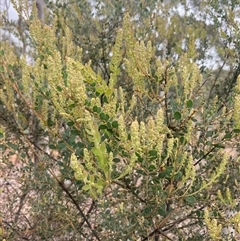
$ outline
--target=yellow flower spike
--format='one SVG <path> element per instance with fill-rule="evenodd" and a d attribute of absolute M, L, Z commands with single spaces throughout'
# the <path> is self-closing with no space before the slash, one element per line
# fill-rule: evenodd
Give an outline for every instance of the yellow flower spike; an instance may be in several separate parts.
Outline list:
<path fill-rule="evenodd" d="M 157 113 L 156 120 L 156 133 L 158 134 L 162 134 L 166 133 L 167 128 L 165 124 L 164 123 L 164 115 L 163 110 L 164 109 L 160 108 Z"/>
<path fill-rule="evenodd" d="M 139 125 L 137 121 L 136 120 L 132 122 L 131 126 L 130 130 L 131 128 L 131 145 L 134 151 L 135 152 L 140 150 L 141 148 L 140 142 L 139 129 Z"/>
<path fill-rule="evenodd" d="M 73 99 L 81 106 L 85 103 L 86 97 L 87 99 L 86 93 L 83 76 L 81 74 L 74 66 L 75 61 L 71 58 L 67 58 L 67 66 L 68 82 L 70 94 Z"/>
<path fill-rule="evenodd" d="M 227 186 L 226 192 L 226 196 L 227 200 L 230 205 L 235 206 L 235 202 L 232 198 L 232 196 L 229 188 Z"/>
<path fill-rule="evenodd" d="M 220 199 L 222 203 L 225 203 L 225 201 L 222 194 L 221 190 L 218 190 L 217 193 L 218 198 Z"/>
<path fill-rule="evenodd" d="M 189 142 L 192 136 L 193 128 L 194 130 L 193 125 L 193 121 L 191 120 L 190 119 L 187 123 L 187 133 L 185 134 L 185 138 L 187 142 Z"/>
<path fill-rule="evenodd" d="M 84 159 L 86 162 L 90 162 L 90 157 L 88 149 L 84 148 Z"/>
<path fill-rule="evenodd" d="M 62 77 L 62 70 L 61 57 L 59 52 L 55 51 L 54 50 L 53 56 L 48 56 L 47 60 L 46 64 L 47 63 L 48 68 L 46 72 L 46 73 L 48 77 L 49 82 L 51 89 L 51 90 L 55 90 L 55 92 L 57 92 L 56 87 L 59 86 L 62 88 L 64 87 L 64 83 Z M 56 59 L 53 58 L 55 57 Z"/>
<path fill-rule="evenodd" d="M 165 134 L 159 134 L 158 137 L 157 142 L 156 149 L 158 152 L 160 157 L 161 153 L 162 155 L 163 147 L 163 143 L 165 138 Z"/>
<path fill-rule="evenodd" d="M 145 84 L 144 75 L 139 71 L 134 62 L 134 60 L 128 59 L 124 59 L 124 64 L 125 62 L 126 67 L 129 77 L 131 77 L 132 80 L 134 85 L 134 91 L 135 91 L 140 94 L 142 94 L 146 91 L 145 88 Z M 141 65 L 140 63 L 139 65 Z"/>
<path fill-rule="evenodd" d="M 194 156 L 190 155 L 188 161 L 186 171 L 186 175 L 188 175 L 191 180 L 194 180 L 196 175 L 195 169 L 193 161 L 193 157 Z"/>
<path fill-rule="evenodd" d="M 150 63 L 151 60 L 154 52 L 154 49 L 153 49 L 151 41 L 149 41 L 147 42 L 146 51 L 146 58 L 148 63 Z"/>
<path fill-rule="evenodd" d="M 122 51 L 121 49 L 123 37 L 123 30 L 121 29 L 119 29 L 117 33 L 116 41 L 114 46 L 112 50 L 113 55 L 111 59 L 110 68 L 111 72 L 109 82 L 109 87 L 111 92 L 110 95 L 113 93 L 115 85 L 117 81 L 117 77 L 120 71 L 119 67 L 120 63 L 122 60 Z"/>
<path fill-rule="evenodd" d="M 78 166 L 78 161 L 76 155 L 74 153 L 71 155 L 70 164 L 71 168 L 75 171 L 77 171 L 79 164 Z"/>
<path fill-rule="evenodd" d="M 111 179 L 111 175 L 113 170 L 113 154 L 111 151 L 108 155 L 108 162 L 109 170 L 108 183 Z"/>
<path fill-rule="evenodd" d="M 166 161 L 172 153 L 173 148 L 174 144 L 174 138 L 168 138 L 167 149 L 167 155 L 165 159 Z"/>
<path fill-rule="evenodd" d="M 48 102 L 45 98 L 43 101 L 43 103 L 41 109 L 41 113 L 42 119 L 40 119 L 40 124 L 43 126 L 41 127 L 45 127 L 47 122 L 48 116 L 48 109 L 49 111 L 48 106 Z"/>
<path fill-rule="evenodd" d="M 91 98 L 91 105 L 92 109 L 94 106 L 101 107 L 101 103 L 99 98 Z"/>
<path fill-rule="evenodd" d="M 89 152 L 85 147 L 84 150 L 84 161 L 85 165 L 89 172 L 93 172 L 91 171 L 95 172 L 95 167 L 93 165 L 92 158 L 91 160 Z"/>
<path fill-rule="evenodd" d="M 33 81 L 30 77 L 30 73 L 32 73 L 32 67 L 31 67 L 27 64 L 26 59 L 27 58 L 23 57 L 22 58 L 20 61 L 20 62 L 22 69 L 22 83 L 23 91 L 25 95 L 26 98 L 29 99 L 30 99 L 31 93 L 29 90 L 30 88 L 31 90 Z"/>
<path fill-rule="evenodd" d="M 64 43 L 65 47 L 65 52 L 64 52 L 66 56 L 70 56 L 72 57 L 74 53 L 75 49 L 75 48 L 72 42 L 72 33 L 68 27 L 66 25 L 65 27 L 65 39 Z"/>
<path fill-rule="evenodd" d="M 128 55 L 132 56 L 132 51 L 134 48 L 134 37 L 131 23 L 130 19 L 130 15 L 128 13 L 126 14 L 125 15 L 123 19 L 123 32 L 124 38 L 126 42 L 127 52 Z"/>
<path fill-rule="evenodd" d="M 182 70 L 182 79 L 184 90 L 184 96 L 187 97 L 189 95 L 190 91 L 190 86 L 189 81 L 190 75 L 189 70 L 187 66 L 184 66 Z"/>
<path fill-rule="evenodd" d="M 165 70 L 165 67 L 162 63 L 160 59 L 157 59 L 156 64 L 157 68 L 156 73 L 157 78 L 158 76 L 158 81 L 161 81 L 163 78 Z"/>
<path fill-rule="evenodd" d="M 196 55 L 195 40 L 194 36 L 192 34 L 189 39 L 188 48 L 188 52 L 187 54 L 189 59 L 191 59 L 193 61 L 195 59 Z"/>
<path fill-rule="evenodd" d="M 136 157 L 135 153 L 132 153 L 131 158 L 130 156 L 129 168 L 129 170 L 127 166 L 128 171 L 131 171 L 133 167 L 134 167 L 137 160 L 137 155 Z"/>
<path fill-rule="evenodd" d="M 235 213 L 234 215 L 230 220 L 234 225 L 235 230 L 239 233 L 240 233 L 240 212 Z"/>
<path fill-rule="evenodd" d="M 147 124 L 147 128 L 148 132 L 147 137 L 147 145 L 149 150 L 153 149 L 156 144 L 157 144 L 157 140 L 158 136 L 156 134 L 156 127 L 155 122 L 151 116 Z"/>
<path fill-rule="evenodd" d="M 140 122 L 140 130 L 139 130 L 141 141 L 141 145 L 143 149 L 146 147 L 147 134 L 145 124 L 144 122 Z"/>
<path fill-rule="evenodd" d="M 93 127 L 92 120 L 93 122 L 91 114 L 88 112 L 90 111 L 84 110 L 84 122 L 88 124 L 86 125 L 89 125 L 90 129 L 93 129 Z"/>
<path fill-rule="evenodd" d="M 120 87 L 119 90 L 120 106 L 120 109 L 123 116 L 125 117 L 125 105 L 124 107 L 125 101 L 125 97 L 123 89 Z"/>
<path fill-rule="evenodd" d="M 209 232 L 210 237 L 214 240 L 219 240 L 221 235 L 222 227 L 222 226 L 220 223 L 219 226 L 216 219 L 212 219 L 211 221 L 208 209 L 205 209 L 204 212 L 204 219 Z"/>
<path fill-rule="evenodd" d="M 113 91 L 115 92 L 114 95 L 111 99 L 112 100 L 108 102 L 110 103 L 105 103 L 103 106 L 103 108 L 104 112 L 110 116 L 110 117 L 115 118 L 115 113 L 117 102 L 117 90 Z"/>

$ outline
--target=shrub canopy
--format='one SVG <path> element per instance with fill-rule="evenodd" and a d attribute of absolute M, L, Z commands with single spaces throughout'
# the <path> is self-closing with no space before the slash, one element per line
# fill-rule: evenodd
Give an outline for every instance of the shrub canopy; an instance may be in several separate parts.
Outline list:
<path fill-rule="evenodd" d="M 0 58 L 1 66 L 0 79 L 1 147 L 2 151 L 1 166 L 4 204 L 1 213 L 1 237 L 6 240 L 205 240 L 234 239 L 240 230 L 239 195 L 239 175 L 240 91 L 239 64 L 239 29 L 236 18 L 238 9 L 233 0 L 230 5 L 215 2 L 196 4 L 190 8 L 185 4 L 175 6 L 174 2 L 148 1 L 97 1 L 92 5 L 86 1 L 76 1 L 48 3 L 52 10 L 43 24 L 38 20 L 35 6 L 28 17 L 27 5 L 22 2 L 18 5 L 13 1 L 22 22 L 18 36 L 24 44 L 21 51 L 7 41 L 1 41 Z M 212 69 L 207 63 L 206 51 L 214 46 L 222 66 Z M 193 16 L 192 9 L 206 10 L 205 14 Z M 225 24 L 232 27 L 229 31 L 224 31 Z M 15 155 L 17 163 L 8 160 Z M 180 6 L 185 10 L 179 13 Z"/>

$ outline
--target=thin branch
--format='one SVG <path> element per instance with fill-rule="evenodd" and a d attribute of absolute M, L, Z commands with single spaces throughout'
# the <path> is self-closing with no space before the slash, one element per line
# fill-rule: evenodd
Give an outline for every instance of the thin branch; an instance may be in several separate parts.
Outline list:
<path fill-rule="evenodd" d="M 216 149 L 216 146 L 215 146 L 212 148 L 204 155 L 198 160 L 194 163 L 194 166 L 198 165 L 203 159 L 204 159 L 212 152 Z"/>
<path fill-rule="evenodd" d="M 95 205 L 95 201 L 93 199 L 90 207 L 88 211 L 87 212 L 86 217 L 90 217 L 89 216 L 91 213 Z M 80 228 L 81 228 L 85 222 L 85 220 L 84 220 L 79 224 Z"/>
<path fill-rule="evenodd" d="M 151 232 L 148 236 L 141 240 L 142 241 L 146 241 L 151 237 L 157 234 L 159 234 L 166 238 L 167 239 L 171 241 L 175 241 L 169 237 L 162 231 L 158 229 L 155 229 L 155 230 Z"/>
<path fill-rule="evenodd" d="M 76 207 L 83 219 L 84 220 L 94 236 L 98 241 L 102 241 L 101 240 L 97 233 L 92 227 L 87 217 L 84 213 L 81 208 L 78 204 L 77 202 L 68 190 L 61 181 L 58 180 L 58 183 L 59 185 L 62 189 L 68 196 L 71 199 L 73 203 Z"/>
<path fill-rule="evenodd" d="M 125 182 L 123 183 L 126 185 L 124 185 L 117 181 L 113 181 L 113 183 L 114 183 L 121 187 L 125 189 L 127 189 L 139 200 L 143 203 L 147 204 L 147 201 L 143 199 L 139 196 L 132 190 L 131 186 L 129 186 L 129 184 Z"/>

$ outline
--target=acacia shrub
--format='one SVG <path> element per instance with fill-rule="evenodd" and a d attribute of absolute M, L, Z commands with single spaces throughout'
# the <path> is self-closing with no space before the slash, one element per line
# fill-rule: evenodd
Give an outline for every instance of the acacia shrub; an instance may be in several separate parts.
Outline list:
<path fill-rule="evenodd" d="M 24 237 L 35 240 L 50 239 L 112 240 L 153 240 L 159 237 L 167 239 L 190 240 L 220 239 L 223 226 L 230 226 L 238 232 L 239 212 L 229 219 L 223 213 L 229 207 L 236 210 L 238 197 L 233 195 L 239 188 L 237 181 L 239 159 L 231 157 L 224 149 L 230 146 L 238 147 L 239 129 L 239 103 L 240 79 L 230 102 L 224 103 L 224 108 L 218 108 L 221 103 L 215 98 L 212 105 L 208 106 L 205 100 L 205 80 L 195 62 L 196 54 L 194 36 L 190 37 L 187 51 L 182 54 L 178 61 L 172 59 L 162 60 L 155 56 L 155 50 L 151 42 L 138 41 L 135 37 L 129 15 L 125 15 L 121 28 L 118 29 L 109 64 L 110 75 L 107 81 L 91 67 L 91 63 L 83 64 L 81 50 L 71 42 L 71 32 L 65 25 L 60 51 L 54 26 L 41 26 L 34 11 L 30 27 L 30 33 L 37 56 L 34 64 L 29 64 L 25 57 L 18 58 L 8 44 L 1 43 L 1 79 L 4 83 L 1 92 L 1 99 L 5 109 L 14 116 L 15 127 L 21 137 L 16 146 L 12 146 L 6 131 L 2 128 L 2 147 L 10 147 L 20 153 L 21 160 L 26 163 L 20 170 L 23 174 L 22 183 L 22 192 L 27 189 L 29 194 L 27 208 L 31 210 L 23 216 L 29 221 L 12 227 L 12 220 L 3 220 L 8 216 L 2 213 L 3 225 L 2 232 L 4 237 L 14 240 Z M 28 122 L 33 118 L 42 136 L 41 142 L 33 142 L 29 134 L 34 132 L 35 126 Z M 122 70 L 132 86 L 119 86 Z M 237 172 L 231 174 L 235 183 L 229 182 L 229 175 L 234 166 Z M 24 109 L 18 108 L 19 99 L 24 104 Z M 13 72 L 16 67 L 21 69 L 20 75 Z M 57 157 L 51 153 L 57 150 Z"/>

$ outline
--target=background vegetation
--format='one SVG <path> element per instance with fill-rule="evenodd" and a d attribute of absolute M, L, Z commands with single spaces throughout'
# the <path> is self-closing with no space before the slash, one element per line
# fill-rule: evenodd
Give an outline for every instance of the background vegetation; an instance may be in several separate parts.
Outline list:
<path fill-rule="evenodd" d="M 0 237 L 4 240 L 187 240 L 236 240 L 240 232 L 239 189 L 240 78 L 240 57 L 239 4 L 235 1 L 148 1 L 115 1 L 111 0 L 97 1 L 49 1 L 44 24 L 37 19 L 37 9 L 26 1 L 12 2 L 19 15 L 18 22 L 11 21 L 6 12 L 1 14 L 0 83 L 1 190 Z"/>

